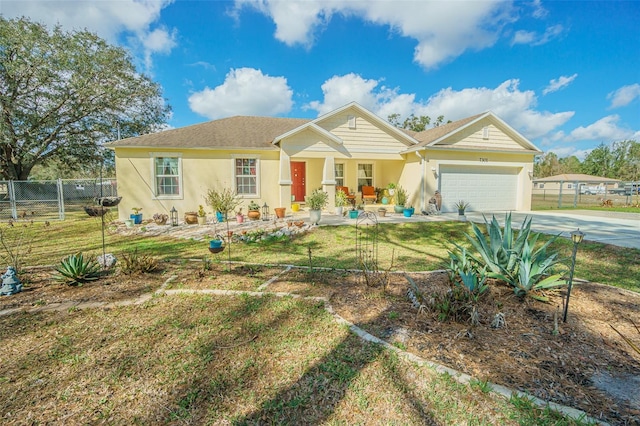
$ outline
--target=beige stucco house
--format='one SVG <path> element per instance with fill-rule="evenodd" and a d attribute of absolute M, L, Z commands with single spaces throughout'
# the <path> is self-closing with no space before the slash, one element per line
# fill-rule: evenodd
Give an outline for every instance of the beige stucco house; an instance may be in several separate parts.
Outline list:
<path fill-rule="evenodd" d="M 119 206 L 119 218 L 127 218 L 133 207 L 140 207 L 149 215 L 168 212 L 173 206 L 180 212 L 197 210 L 209 188 L 232 187 L 247 203 L 254 201 L 263 206 L 291 208 L 292 203 L 304 203 L 305 196 L 319 188 L 329 193 L 328 211 L 334 211 L 335 186 L 346 186 L 358 195 L 362 185 L 383 188 L 394 182 L 408 190 L 410 203 L 419 211 L 426 210 L 426 203 L 438 189 L 443 196 L 443 211 L 455 211 L 454 203 L 461 199 L 470 203 L 469 211 L 530 210 L 531 202 L 533 159 L 542 152 L 525 138 L 490 111 L 418 133 L 401 130 L 356 103 L 351 103 L 313 120 L 285 118 L 238 116 L 112 142 L 106 145 L 115 151 L 118 192 L 124 198 Z"/>

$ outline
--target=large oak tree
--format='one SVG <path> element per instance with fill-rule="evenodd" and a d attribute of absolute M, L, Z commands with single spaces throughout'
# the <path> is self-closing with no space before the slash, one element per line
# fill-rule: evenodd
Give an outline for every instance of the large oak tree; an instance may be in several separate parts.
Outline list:
<path fill-rule="evenodd" d="M 64 32 L 59 26 L 50 31 L 41 24 L 22 19 L 7 20 L 0 15 L 0 176 L 5 179 L 26 180 L 34 166 L 51 162 L 65 165 L 71 169 L 85 167 L 89 164 L 102 162 L 103 158 L 100 147 L 103 142 L 115 139 L 118 134 L 127 137 L 155 131 L 166 121 L 169 109 L 161 95 L 161 87 L 142 74 L 137 72 L 130 56 L 124 49 L 110 45 L 93 33 L 86 31 Z"/>

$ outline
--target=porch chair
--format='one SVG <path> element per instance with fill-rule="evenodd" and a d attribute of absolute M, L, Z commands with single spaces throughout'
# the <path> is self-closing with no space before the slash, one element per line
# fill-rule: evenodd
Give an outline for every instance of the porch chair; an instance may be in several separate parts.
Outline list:
<path fill-rule="evenodd" d="M 341 191 L 345 193 L 347 198 L 347 201 L 353 206 L 355 206 L 356 198 L 355 194 L 350 193 L 349 188 L 345 186 L 336 186 L 336 191 Z"/>
<path fill-rule="evenodd" d="M 375 189 L 373 186 L 364 186 L 363 184 L 362 189 L 362 195 L 363 203 L 367 204 L 367 200 L 372 201 L 374 204 L 377 200 Z"/>

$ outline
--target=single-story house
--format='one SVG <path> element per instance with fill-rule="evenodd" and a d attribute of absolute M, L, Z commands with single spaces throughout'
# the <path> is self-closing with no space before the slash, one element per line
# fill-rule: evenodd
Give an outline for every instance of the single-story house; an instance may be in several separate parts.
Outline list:
<path fill-rule="evenodd" d="M 551 193 L 558 193 L 562 190 L 563 193 L 573 193 L 580 190 L 580 187 L 584 187 L 582 191 L 588 190 L 605 193 L 609 190 L 619 185 L 620 180 L 615 179 L 584 174 L 560 174 L 543 178 L 537 178 L 533 180 L 534 188 L 533 193 L 541 193 L 544 191 Z"/>
<path fill-rule="evenodd" d="M 168 212 L 174 206 L 180 213 L 197 210 L 209 188 L 233 188 L 247 203 L 252 202 L 291 209 L 292 203 L 302 203 L 313 190 L 322 189 L 329 194 L 328 211 L 334 211 L 335 186 L 346 186 L 360 198 L 361 186 L 387 187 L 392 182 L 407 189 L 409 203 L 419 210 L 426 210 L 428 201 L 438 189 L 442 196 L 442 211 L 456 212 L 454 204 L 460 199 L 470 203 L 469 211 L 529 210 L 531 205 L 533 159 L 542 152 L 523 136 L 490 111 L 417 133 L 400 129 L 354 102 L 312 120 L 287 118 L 236 116 L 108 143 L 107 147 L 114 149 L 119 194 L 123 199 L 119 206 L 119 218 L 127 218 L 133 207 L 140 207 L 149 215 Z"/>

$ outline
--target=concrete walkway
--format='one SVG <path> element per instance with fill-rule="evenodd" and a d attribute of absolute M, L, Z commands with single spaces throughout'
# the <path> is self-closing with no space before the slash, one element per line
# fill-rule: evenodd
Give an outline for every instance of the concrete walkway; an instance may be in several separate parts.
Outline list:
<path fill-rule="evenodd" d="M 604 211 L 573 210 L 569 211 L 552 211 L 512 212 L 512 225 L 517 228 L 521 225 L 525 217 L 532 216 L 532 231 L 552 235 L 558 234 L 569 239 L 570 232 L 579 228 L 585 234 L 585 240 L 626 247 L 640 249 L 640 214 Z M 159 226 L 151 222 L 129 228 L 119 227 L 118 232 L 122 234 L 171 235 L 180 238 L 199 240 L 211 239 L 217 234 L 226 235 L 227 223 L 209 224 L 203 226 L 181 224 L 176 227 L 165 225 Z M 304 209 L 294 213 L 290 211 L 284 219 L 276 219 L 274 215 L 267 221 L 246 221 L 242 224 L 237 224 L 234 219 L 229 222 L 229 230 L 236 234 L 254 231 L 258 229 L 276 229 L 287 228 L 292 233 L 305 232 L 310 228 L 308 211 Z M 457 213 L 446 213 L 435 216 L 429 216 L 418 213 L 409 218 L 393 212 L 392 206 L 384 217 L 376 216 L 378 223 L 400 223 L 461 221 Z M 323 212 L 319 226 L 356 225 L 356 219 Z M 468 212 L 464 220 L 484 224 L 484 216 L 489 220 L 494 215 L 502 225 L 505 217 L 505 211 L 485 213 Z M 375 212 L 377 208 L 371 205 L 368 211 Z"/>
<path fill-rule="evenodd" d="M 556 212 L 546 211 L 524 212 L 512 213 L 512 224 L 519 227 L 526 216 L 532 217 L 532 224 L 531 229 L 536 232 L 555 235 L 556 234 L 569 238 L 571 232 L 579 228 L 585 235 L 585 241 L 592 241 L 624 247 L 640 249 L 640 214 L 603 211 L 577 210 Z M 485 223 L 482 213 L 467 213 L 467 219 L 477 223 Z M 505 212 L 496 212 L 495 216 L 502 225 L 504 221 Z M 491 219 L 491 214 L 485 214 L 486 219 Z"/>

